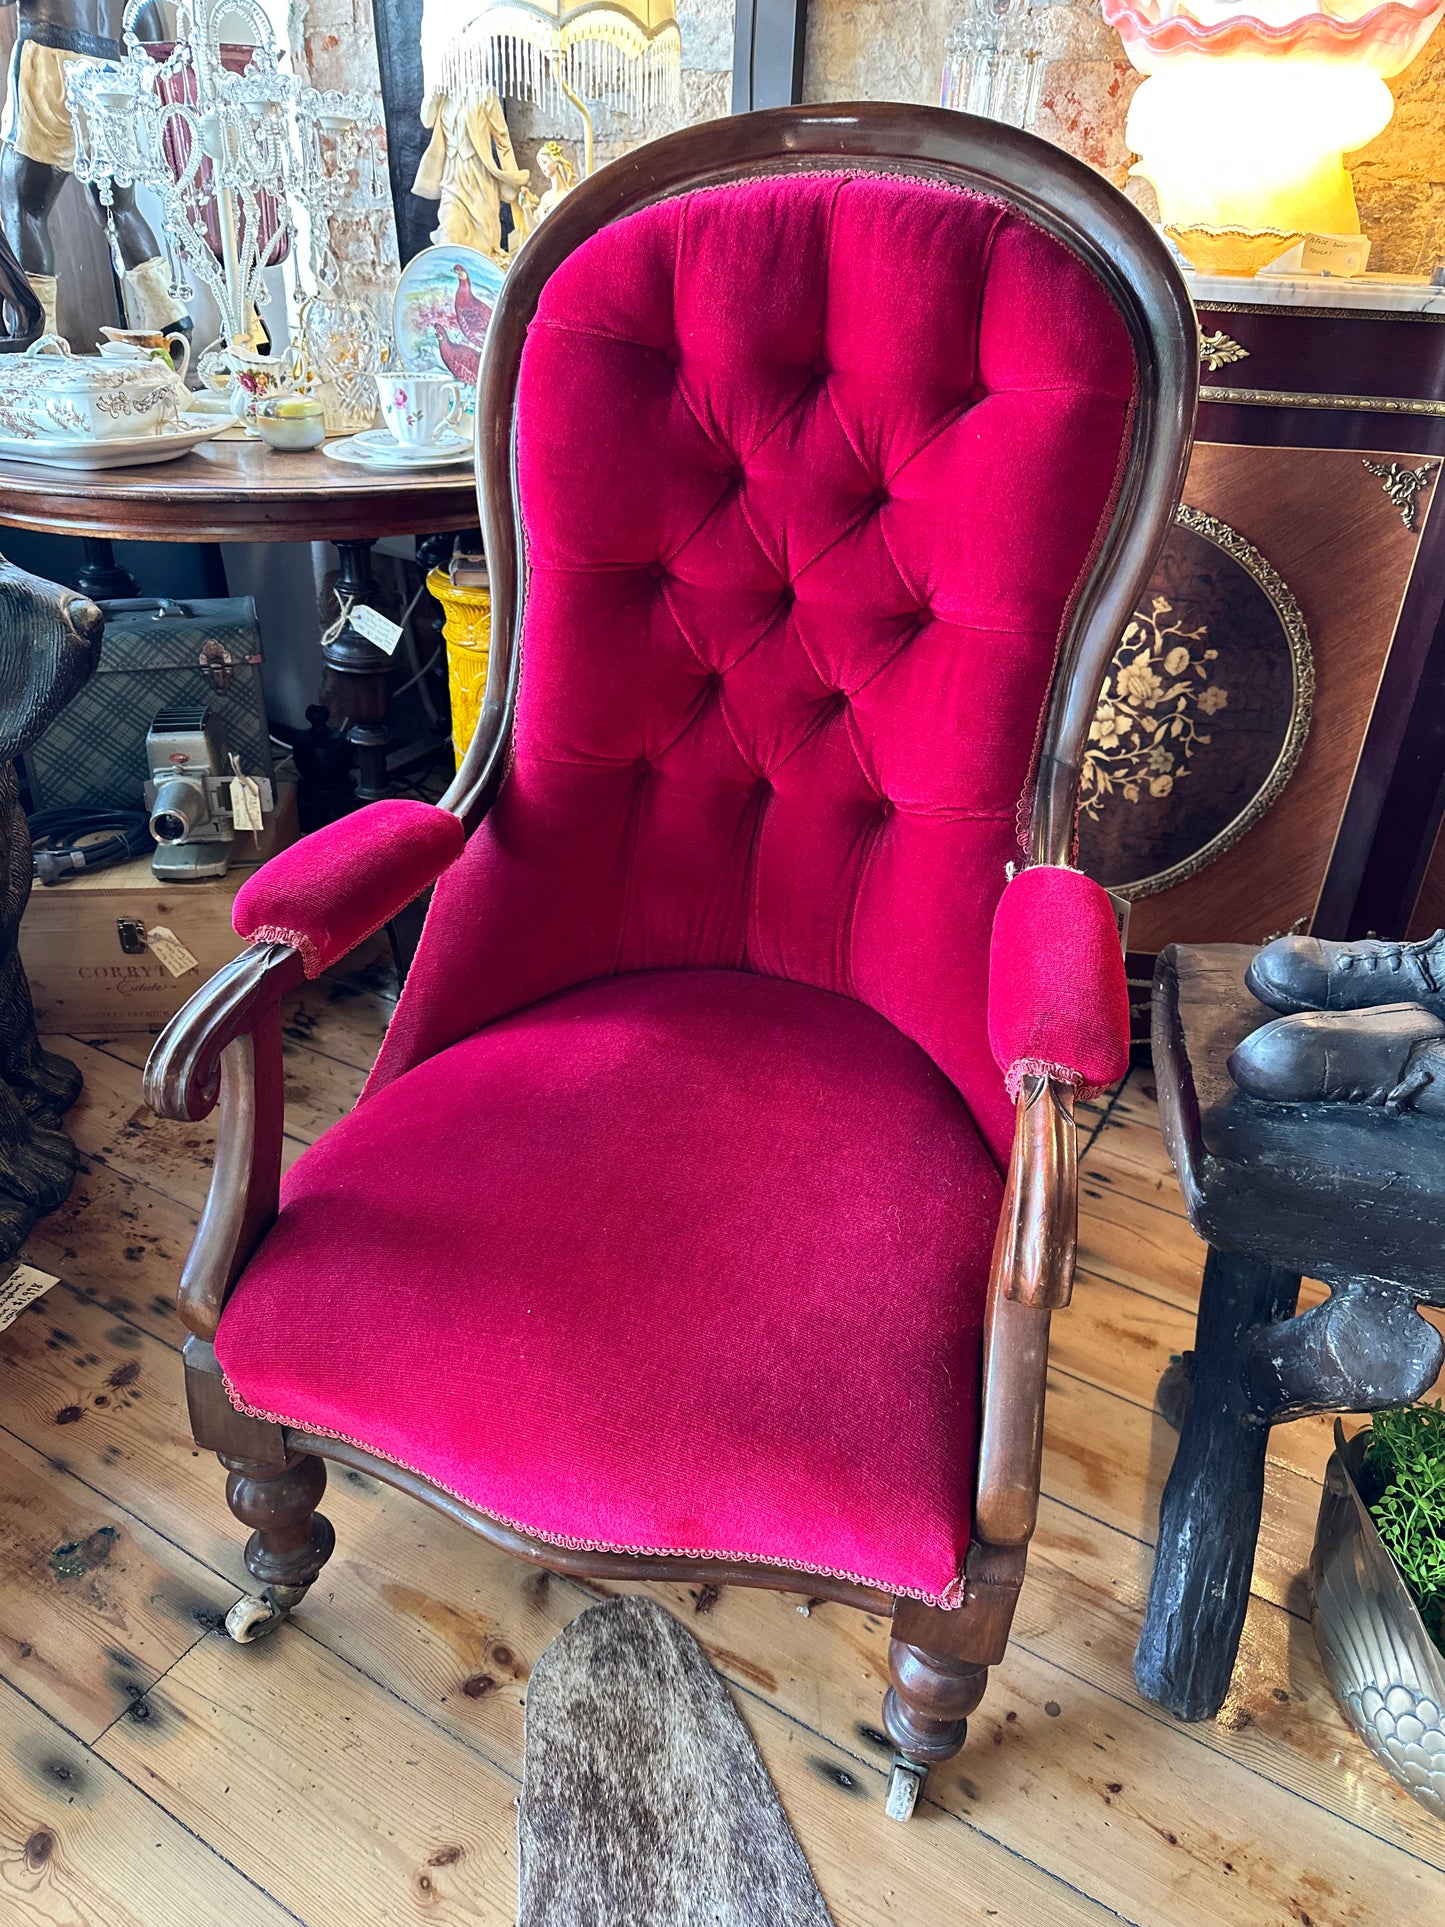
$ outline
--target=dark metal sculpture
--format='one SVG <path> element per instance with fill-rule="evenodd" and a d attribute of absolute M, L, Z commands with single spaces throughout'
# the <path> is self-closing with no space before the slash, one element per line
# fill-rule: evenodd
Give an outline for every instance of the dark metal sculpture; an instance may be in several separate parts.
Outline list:
<path fill-rule="evenodd" d="M 0 230 L 0 353 L 21 352 L 39 338 L 44 331 L 45 321 L 44 310 L 4 233 Z"/>
<path fill-rule="evenodd" d="M 18 933 L 32 882 L 31 843 L 20 803 L 14 759 L 31 745 L 78 691 L 97 665 L 103 625 L 101 611 L 84 597 L 34 577 L 0 559 L 0 1257 L 14 1257 L 37 1218 L 59 1206 L 69 1193 L 77 1164 L 76 1147 L 56 1127 L 81 1090 L 81 1073 L 69 1060 L 40 1049 L 28 985 L 18 951 Z"/>
<path fill-rule="evenodd" d="M 1227 1063 L 1269 1013 L 1244 986 L 1255 952 L 1245 945 L 1169 946 L 1159 959 L 1154 988 L 1154 1060 L 1164 1135 L 1195 1231 L 1209 1243 L 1194 1348 L 1168 1370 L 1159 1388 L 1159 1407 L 1181 1434 L 1163 1497 L 1148 1608 L 1135 1659 L 1135 1677 L 1143 1694 L 1185 1721 L 1211 1717 L 1226 1698 L 1244 1620 L 1261 1512 L 1270 1426 L 1304 1416 L 1409 1404 L 1427 1392 L 1445 1362 L 1445 1340 L 1419 1309 L 1445 1305 L 1439 1253 L 1445 1233 L 1445 1119 L 1422 1112 L 1394 1114 L 1380 1102 L 1260 1101 L 1234 1084 Z M 1296 1316 L 1302 1276 L 1328 1284 L 1328 1298 Z M 1300 1025 L 1334 1018 L 1323 1013 L 1284 1020 Z"/>

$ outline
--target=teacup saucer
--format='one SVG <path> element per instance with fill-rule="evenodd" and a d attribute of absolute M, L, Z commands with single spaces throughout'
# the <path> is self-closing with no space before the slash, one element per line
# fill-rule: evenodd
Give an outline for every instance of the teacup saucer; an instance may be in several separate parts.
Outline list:
<path fill-rule="evenodd" d="M 327 442 L 320 452 L 333 461 L 374 471 L 396 474 L 426 471 L 437 468 L 455 468 L 471 462 L 471 445 L 459 439 L 451 446 L 411 453 L 357 447 L 361 435 L 346 438 Z"/>
<path fill-rule="evenodd" d="M 455 460 L 470 453 L 471 445 L 469 439 L 449 430 L 443 432 L 433 444 L 422 446 L 401 443 L 385 427 L 363 431 L 351 437 L 351 445 L 370 458 L 392 461 L 407 461 L 428 464 L 440 460 Z"/>

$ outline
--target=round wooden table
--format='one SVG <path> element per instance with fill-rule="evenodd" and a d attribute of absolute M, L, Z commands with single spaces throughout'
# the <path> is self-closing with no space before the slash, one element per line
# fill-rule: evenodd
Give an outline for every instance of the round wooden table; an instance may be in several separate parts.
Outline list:
<path fill-rule="evenodd" d="M 328 540 L 339 552 L 338 595 L 367 603 L 372 587 L 370 548 L 383 535 L 446 533 L 474 527 L 480 520 L 471 465 L 413 474 L 382 474 L 340 464 L 315 451 L 283 454 L 253 440 L 215 440 L 171 462 L 136 468 L 89 469 L 0 460 L 0 525 L 82 536 L 87 553 L 79 584 L 97 599 L 136 596 L 140 585 L 114 561 L 114 539 L 202 543 Z M 328 669 L 343 682 L 349 739 L 358 754 L 358 797 L 367 801 L 387 793 L 387 681 L 391 658 L 347 625 L 322 650 Z"/>

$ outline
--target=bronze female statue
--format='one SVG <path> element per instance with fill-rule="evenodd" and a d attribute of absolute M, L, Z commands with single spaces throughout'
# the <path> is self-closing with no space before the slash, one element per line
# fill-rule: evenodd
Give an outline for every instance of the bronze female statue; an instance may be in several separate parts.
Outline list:
<path fill-rule="evenodd" d="M 67 175 L 75 170 L 74 132 L 65 98 L 65 68 L 74 61 L 121 60 L 124 56 L 123 34 L 126 0 L 0 0 L 0 5 L 17 5 L 18 27 L 3 123 L 0 127 L 0 218 L 7 238 L 45 310 L 47 330 L 55 330 L 56 272 L 49 218 Z M 135 204 L 134 189 L 115 183 L 111 207 L 105 208 L 93 188 L 90 199 L 98 219 L 106 226 L 124 279 L 128 325 L 166 330 L 180 324 L 184 315 L 169 292 L 169 279 L 155 235 Z M 165 38 L 157 7 L 146 6 L 135 21 L 138 30 L 148 21 L 156 38 Z"/>

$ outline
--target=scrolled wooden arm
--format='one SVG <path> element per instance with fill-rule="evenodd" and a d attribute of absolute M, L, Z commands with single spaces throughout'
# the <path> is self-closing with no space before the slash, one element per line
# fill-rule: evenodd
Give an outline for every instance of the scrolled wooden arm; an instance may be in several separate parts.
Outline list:
<path fill-rule="evenodd" d="M 220 1103 L 215 1160 L 207 1199 L 178 1287 L 178 1310 L 189 1331 L 208 1342 L 214 1338 L 226 1296 L 278 1212 L 284 1102 L 280 1020 L 280 999 L 303 981 L 302 957 L 288 945 L 274 943 L 252 946 L 214 975 L 170 1022 L 151 1052 L 143 1080 L 146 1099 L 163 1118 L 199 1122 Z"/>
<path fill-rule="evenodd" d="M 198 1122 L 210 1114 L 221 1096 L 223 1054 L 231 1042 L 252 1030 L 258 1015 L 304 981 L 301 954 L 286 943 L 254 944 L 216 972 L 189 1000 L 169 1023 L 153 1047 L 145 1067 L 143 1083 L 144 1099 L 161 1118 Z"/>
<path fill-rule="evenodd" d="M 985 1326 L 982 1421 L 974 1525 L 975 1539 L 994 1546 L 1025 1546 L 1033 1533 L 1038 1505 L 1050 1320 L 1053 1310 L 1069 1303 L 1077 1237 L 1077 1160 L 1072 1088 L 1044 1077 L 1025 1078 L 1017 1099 L 1015 1135 L 991 1273 Z"/>

